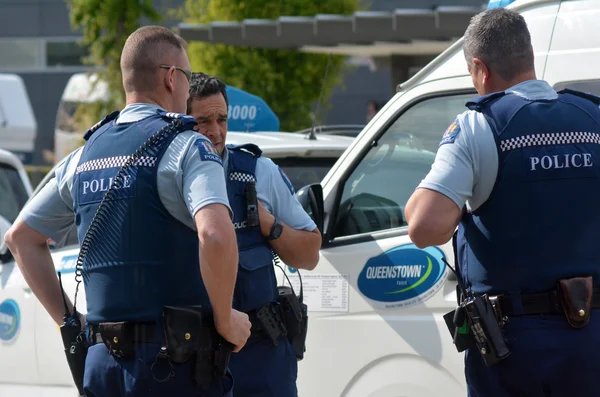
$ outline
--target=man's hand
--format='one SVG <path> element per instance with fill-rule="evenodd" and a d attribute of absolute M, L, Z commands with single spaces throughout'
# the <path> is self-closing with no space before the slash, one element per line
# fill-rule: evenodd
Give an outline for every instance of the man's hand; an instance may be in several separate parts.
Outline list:
<path fill-rule="evenodd" d="M 239 352 L 246 343 L 251 333 L 251 323 L 247 314 L 236 310 L 232 309 L 228 320 L 223 323 L 215 322 L 215 326 L 219 334 L 228 341 L 234 345 L 233 352 Z"/>

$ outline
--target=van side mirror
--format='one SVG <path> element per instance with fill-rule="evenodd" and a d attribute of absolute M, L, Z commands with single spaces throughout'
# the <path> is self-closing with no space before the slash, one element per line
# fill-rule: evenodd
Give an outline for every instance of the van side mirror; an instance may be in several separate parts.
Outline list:
<path fill-rule="evenodd" d="M 13 258 L 12 254 L 8 248 L 4 240 L 5 235 L 11 226 L 11 223 L 2 216 L 0 214 L 0 265 L 8 262 L 12 260 Z"/>
<path fill-rule="evenodd" d="M 304 209 L 316 224 L 319 230 L 323 235 L 324 219 L 324 211 L 323 190 L 321 185 L 317 183 L 305 186 L 300 189 L 296 192 L 296 197 Z"/>

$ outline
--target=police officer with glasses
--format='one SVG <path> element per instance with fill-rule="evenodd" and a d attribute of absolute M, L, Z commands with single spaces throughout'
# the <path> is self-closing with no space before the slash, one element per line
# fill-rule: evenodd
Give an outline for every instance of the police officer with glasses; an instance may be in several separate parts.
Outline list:
<path fill-rule="evenodd" d="M 251 325 L 246 314 L 231 309 L 238 264 L 238 253 L 221 159 L 211 142 L 193 131 L 196 121 L 185 115 L 191 74 L 185 41 L 167 28 L 146 25 L 129 36 L 122 51 L 121 64 L 126 101 L 126 108 L 108 116 L 86 133 L 84 146 L 70 154 L 56 170 L 56 176 L 27 204 L 6 236 L 6 240 L 30 288 L 57 324 L 63 323 L 63 314 L 74 311 L 71 301 L 63 297 L 46 241 L 50 237 L 60 245 L 72 227 L 77 227 L 80 245 L 86 254 L 80 268 L 87 299 L 86 330 L 88 347 L 82 388 L 86 396 L 136 397 L 195 396 L 209 397 L 232 396 L 233 379 L 227 368 L 227 350 L 238 352 L 249 338 Z"/>

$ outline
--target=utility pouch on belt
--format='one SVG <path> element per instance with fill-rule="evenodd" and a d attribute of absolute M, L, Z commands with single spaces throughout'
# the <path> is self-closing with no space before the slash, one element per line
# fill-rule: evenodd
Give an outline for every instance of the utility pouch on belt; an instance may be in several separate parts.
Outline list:
<path fill-rule="evenodd" d="M 292 346 L 296 354 L 297 360 L 299 361 L 303 359 L 306 348 L 306 342 L 308 322 L 307 305 L 301 302 L 302 317 L 302 321 L 301 319 L 299 334 L 294 337 L 290 340 Z"/>
<path fill-rule="evenodd" d="M 278 346 L 280 337 L 288 335 L 287 334 L 286 328 L 283 322 L 279 311 L 279 307 L 274 304 L 267 304 L 259 309 L 256 314 L 263 331 L 275 346 Z"/>
<path fill-rule="evenodd" d="M 85 332 L 81 331 L 81 326 L 78 320 L 71 318 L 65 321 L 60 327 L 60 331 L 63 342 L 66 358 L 72 375 L 80 396 L 84 396 L 83 387 L 83 382 L 85 366 L 85 362 L 88 349 L 88 345 L 85 336 Z"/>
<path fill-rule="evenodd" d="M 81 330 L 80 315 L 75 310 L 72 314 L 68 307 L 62 284 L 61 276 L 61 272 L 58 272 L 59 283 L 65 308 L 65 314 L 63 322 L 60 326 L 60 332 L 63 343 L 64 350 L 69 368 L 80 396 L 84 396 L 83 383 L 85 367 L 85 363 L 89 346 L 86 339 L 85 331 Z"/>
<path fill-rule="evenodd" d="M 308 318 L 307 311 L 307 307 L 294 292 L 290 287 L 284 286 L 278 286 L 279 295 L 278 300 L 280 304 L 284 323 L 287 331 L 288 339 L 292 346 L 296 354 L 297 360 L 302 360 L 306 350 L 305 345 L 307 334 Z"/>
<path fill-rule="evenodd" d="M 588 325 L 591 311 L 593 289 L 592 276 L 586 277 L 575 277 L 566 279 L 562 279 L 558 281 L 557 291 L 561 305 L 566 316 L 567 320 L 571 327 L 578 329 L 583 328 Z"/>
<path fill-rule="evenodd" d="M 205 345 L 208 341 L 202 340 L 203 328 L 203 321 L 206 311 L 203 307 L 197 306 L 178 307 L 166 306 L 163 309 L 163 325 L 165 337 L 167 344 L 167 353 L 171 360 L 177 363 L 183 363 L 189 360 L 192 355 L 198 351 L 201 344 Z"/>
<path fill-rule="evenodd" d="M 214 325 L 212 312 L 205 312 L 203 317 L 204 325 L 201 329 L 201 338 L 196 357 L 194 372 L 194 378 L 196 383 L 199 387 L 208 388 L 213 380 L 225 377 L 233 349 L 233 345 L 218 334 Z"/>
<path fill-rule="evenodd" d="M 112 355 L 119 358 L 130 358 L 134 356 L 134 344 L 132 338 L 132 334 L 129 328 L 131 325 L 126 322 L 108 322 L 99 324 L 98 328 L 101 334 L 102 341 Z"/>
<path fill-rule="evenodd" d="M 470 334 L 465 308 L 460 306 L 443 316 L 456 348 L 458 352 L 462 352 L 471 347 L 475 347 L 473 336 Z"/>
<path fill-rule="evenodd" d="M 510 352 L 506 344 L 498 318 L 491 301 L 487 295 L 483 295 L 472 298 L 461 305 L 464 309 L 466 314 L 470 333 L 473 335 L 476 346 L 483 358 L 486 365 L 490 366 L 509 356 Z"/>
<path fill-rule="evenodd" d="M 208 387 L 216 379 L 225 376 L 233 349 L 233 345 L 220 336 L 215 329 L 211 309 L 198 306 L 174 307 L 166 305 L 163 309 L 163 325 L 167 347 L 167 353 L 171 360 L 177 363 L 183 363 L 193 357 L 194 363 L 194 378 L 197 385 L 201 387 Z"/>

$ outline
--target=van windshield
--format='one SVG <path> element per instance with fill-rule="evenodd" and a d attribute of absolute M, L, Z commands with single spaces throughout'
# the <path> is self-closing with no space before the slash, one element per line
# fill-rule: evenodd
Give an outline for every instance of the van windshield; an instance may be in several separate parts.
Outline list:
<path fill-rule="evenodd" d="M 93 110 L 103 105 L 96 103 L 87 103 L 62 100 L 58 109 L 56 121 L 56 128 L 64 133 L 76 134 L 79 135 L 88 128 L 93 125 L 99 120 L 88 119 L 83 115 L 96 114 Z"/>
<path fill-rule="evenodd" d="M 309 184 L 320 183 L 338 159 L 337 157 L 324 157 L 320 158 L 312 157 L 304 158 L 296 157 L 289 157 L 280 159 L 274 158 L 272 159 L 282 170 L 286 175 L 292 184 L 295 191 Z"/>

